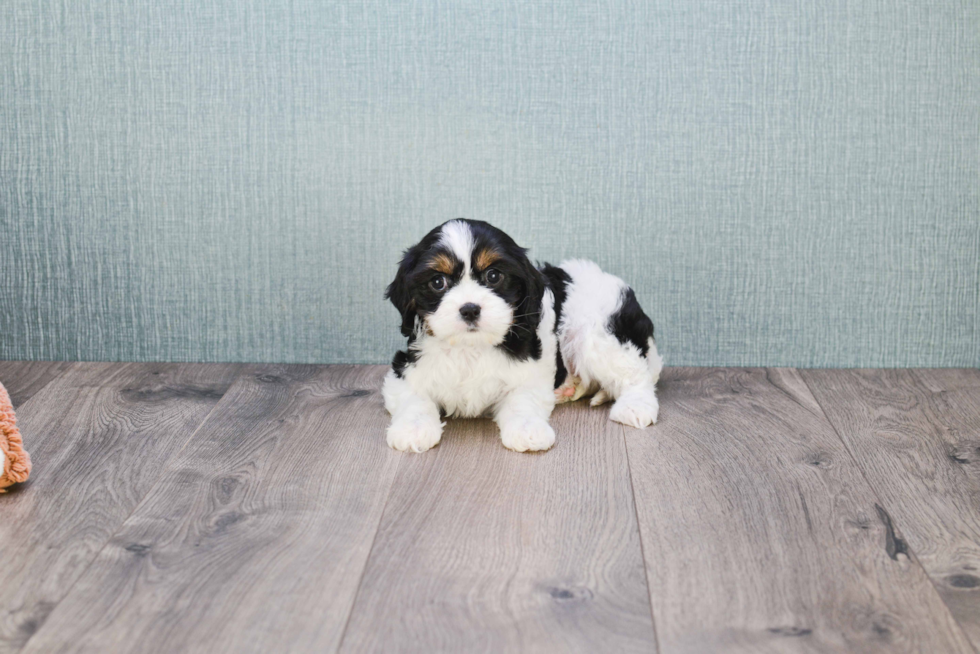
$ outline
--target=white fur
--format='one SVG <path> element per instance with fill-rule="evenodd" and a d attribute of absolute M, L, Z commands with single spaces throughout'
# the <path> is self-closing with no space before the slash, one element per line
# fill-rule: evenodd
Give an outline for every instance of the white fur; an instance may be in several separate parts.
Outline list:
<path fill-rule="evenodd" d="M 404 369 L 401 379 L 390 370 L 383 387 L 384 404 L 393 417 L 387 433 L 387 443 L 395 449 L 422 452 L 439 443 L 443 428 L 440 409 L 449 417 L 492 416 L 500 428 L 502 444 L 515 451 L 547 450 L 556 441 L 548 420 L 556 402 L 573 400 L 594 392 L 592 407 L 615 399 L 609 418 L 640 429 L 657 421 L 658 405 L 654 391 L 663 363 L 651 338 L 646 358 L 632 343 L 622 344 L 608 329 L 610 317 L 620 308 L 625 287 L 623 280 L 604 272 L 593 262 L 573 260 L 561 264 L 573 281 L 567 286 L 562 321 L 555 332 L 554 296 L 549 289 L 544 293 L 537 335 L 543 347 L 539 359 L 517 360 L 498 348 L 513 321 L 513 309 L 496 294 L 468 277 L 473 238 L 467 223 L 453 221 L 444 225 L 440 240 L 465 264 L 463 280 L 447 292 L 438 309 L 423 322 L 416 322 L 416 361 Z M 468 301 L 481 305 L 481 316 L 476 328 L 464 323 L 458 309 Z M 558 345 L 570 374 L 560 389 L 553 389 Z"/>
<path fill-rule="evenodd" d="M 549 289 L 545 294 L 543 311 L 537 334 L 542 343 L 542 353 L 540 359 L 516 360 L 498 348 L 494 342 L 472 338 L 446 338 L 420 333 L 413 346 L 418 352 L 418 360 L 404 371 L 402 379 L 389 370 L 383 389 L 385 405 L 394 418 L 387 434 L 388 444 L 396 449 L 420 452 L 438 444 L 443 426 L 439 420 L 439 408 L 443 409 L 448 417 L 469 417 L 492 416 L 500 428 L 503 445 L 517 451 L 548 449 L 554 443 L 554 433 L 547 421 L 555 404 L 552 389 L 555 371 L 556 339 L 553 332 L 554 320 L 553 297 Z"/>
<path fill-rule="evenodd" d="M 454 220 L 446 223 L 442 228 L 439 243 L 450 250 L 464 265 L 464 274 L 468 274 L 471 267 L 471 259 L 474 242 L 472 231 L 467 223 L 458 220 Z"/>

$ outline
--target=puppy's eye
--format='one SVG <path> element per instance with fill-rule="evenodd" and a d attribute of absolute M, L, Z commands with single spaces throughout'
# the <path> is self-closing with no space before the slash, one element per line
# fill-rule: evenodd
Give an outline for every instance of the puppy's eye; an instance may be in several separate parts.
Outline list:
<path fill-rule="evenodd" d="M 446 286 L 446 281 L 444 276 L 440 275 L 432 278 L 429 282 L 429 287 L 436 291 L 440 292 L 444 290 Z"/>
<path fill-rule="evenodd" d="M 503 276 L 500 272 L 495 269 L 488 269 L 485 274 L 485 278 L 486 282 L 490 285 L 495 285 L 499 284 L 503 280 Z"/>

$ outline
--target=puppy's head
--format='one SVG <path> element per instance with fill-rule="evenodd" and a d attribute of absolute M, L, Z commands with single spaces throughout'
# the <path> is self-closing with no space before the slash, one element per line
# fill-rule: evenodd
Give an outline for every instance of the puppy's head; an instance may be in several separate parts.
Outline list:
<path fill-rule="evenodd" d="M 528 259 L 524 250 L 502 231 L 482 221 L 455 219 L 435 228 L 416 245 L 405 252 L 395 279 L 387 288 L 386 295 L 402 315 L 402 335 L 411 336 L 419 330 L 451 344 L 481 344 L 496 345 L 536 338 L 535 332 L 539 321 L 544 283 L 541 275 Z"/>

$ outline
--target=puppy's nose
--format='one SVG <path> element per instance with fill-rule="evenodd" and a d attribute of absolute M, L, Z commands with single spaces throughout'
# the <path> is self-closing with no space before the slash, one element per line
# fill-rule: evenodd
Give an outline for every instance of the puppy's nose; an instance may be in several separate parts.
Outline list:
<path fill-rule="evenodd" d="M 479 319 L 481 307 L 474 303 L 467 303 L 460 307 L 459 311 L 463 319 L 468 323 L 472 323 Z"/>

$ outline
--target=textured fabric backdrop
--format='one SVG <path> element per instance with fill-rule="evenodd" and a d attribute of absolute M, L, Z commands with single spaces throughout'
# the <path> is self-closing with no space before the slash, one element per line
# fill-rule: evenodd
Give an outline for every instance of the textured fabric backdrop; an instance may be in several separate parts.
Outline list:
<path fill-rule="evenodd" d="M 560 3 L 187 0 L 3 0 L 0 17 L 0 358 L 334 362 L 385 362 L 398 344 L 396 311 L 381 298 L 400 251 L 447 217 L 463 216 L 494 221 L 544 261 L 587 256 L 631 282 L 654 321 L 667 365 L 976 366 L 980 361 L 980 9 L 977 0 L 710 0 Z"/>

